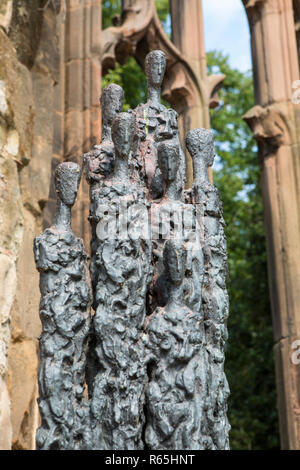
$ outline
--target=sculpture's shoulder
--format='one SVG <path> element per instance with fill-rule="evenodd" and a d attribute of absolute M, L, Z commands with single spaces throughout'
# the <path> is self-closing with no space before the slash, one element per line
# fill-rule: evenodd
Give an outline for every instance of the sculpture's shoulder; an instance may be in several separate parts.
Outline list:
<path fill-rule="evenodd" d="M 136 108 L 134 112 L 135 118 L 135 138 L 140 138 L 142 141 L 145 140 L 155 133 L 155 129 L 157 128 L 158 124 L 157 115 L 158 117 L 159 111 L 147 103 L 145 104 L 141 104 Z"/>
<path fill-rule="evenodd" d="M 143 117 L 144 113 L 145 108 L 146 110 L 147 105 L 142 103 L 138 105 L 133 111 L 133 113 L 135 117 L 135 119 Z"/>
<path fill-rule="evenodd" d="M 178 113 L 172 108 L 165 108 L 167 114 L 169 118 L 174 124 L 175 125 L 177 126 L 178 117 Z"/>
<path fill-rule="evenodd" d="M 58 261 L 58 256 L 56 246 L 59 240 L 59 235 L 50 227 L 45 230 L 42 234 L 34 238 L 34 254 L 35 260 L 38 270 L 45 270 L 51 266 L 49 265 Z"/>
<path fill-rule="evenodd" d="M 91 198 L 90 214 L 89 219 L 98 222 L 107 218 L 116 217 L 119 212 L 125 210 L 134 203 L 147 204 L 146 199 L 146 192 L 142 187 L 134 183 L 130 183 L 119 180 L 115 180 L 113 177 L 105 180 L 98 187 L 94 187 L 90 194 Z"/>
<path fill-rule="evenodd" d="M 205 209 L 206 213 L 214 215 L 220 218 L 222 217 L 223 212 L 223 208 L 222 203 L 218 189 L 214 186 L 212 184 L 208 183 L 206 187 L 205 193 L 206 197 L 205 204 Z"/>
<path fill-rule="evenodd" d="M 103 140 L 100 145 L 95 145 L 92 150 L 84 154 L 83 159 L 83 167 L 86 178 L 89 184 L 92 184 L 102 182 L 106 176 L 112 172 L 114 161 L 114 146 L 112 141 L 108 140 Z"/>
<path fill-rule="evenodd" d="M 59 269 L 59 265 L 64 266 L 73 259 L 77 258 L 81 252 L 83 257 L 87 257 L 84 248 L 83 241 L 75 236 L 72 231 L 59 231 L 53 226 L 48 228 L 39 236 L 34 239 L 34 254 L 35 260 L 38 270 L 43 271 L 51 270 L 58 271 Z"/>
<path fill-rule="evenodd" d="M 161 103 L 154 103 L 150 101 L 147 102 L 142 104 L 138 105 L 133 112 L 135 116 L 136 119 L 144 119 L 154 117 L 152 118 L 159 117 L 160 115 L 164 115 L 167 117 L 172 118 L 177 120 L 178 116 L 177 112 L 171 108 L 168 108 Z"/>
<path fill-rule="evenodd" d="M 208 211 L 214 206 L 215 209 L 220 206 L 221 203 L 218 189 L 207 180 L 195 180 L 192 186 L 192 196 L 196 203 L 203 203 Z"/>
<path fill-rule="evenodd" d="M 128 200 L 137 201 L 145 201 L 146 197 L 145 189 L 134 180 L 125 181 L 117 179 L 113 177 L 104 181 L 102 186 L 98 193 L 98 197 L 103 200 L 110 201 L 115 200 L 122 197 L 126 197 Z"/>

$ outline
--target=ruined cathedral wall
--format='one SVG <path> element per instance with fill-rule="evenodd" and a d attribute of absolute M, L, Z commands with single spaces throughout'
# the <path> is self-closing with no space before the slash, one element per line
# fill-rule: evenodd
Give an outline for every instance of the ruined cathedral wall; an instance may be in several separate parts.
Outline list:
<path fill-rule="evenodd" d="M 53 127 L 53 96 L 58 73 L 57 60 L 57 42 L 56 38 L 57 18 L 54 6 L 49 5 L 45 10 L 46 1 L 30 0 L 26 2 L 14 0 L 1 1 L 0 14 L 0 216 L 0 409 L 0 449 L 19 448 L 34 448 L 34 431 L 38 422 L 36 377 L 37 369 L 37 338 L 40 332 L 40 321 L 37 313 L 39 302 L 38 275 L 35 270 L 32 254 L 32 241 L 35 235 L 41 232 L 42 224 L 42 212 L 48 198 L 51 170 Z"/>

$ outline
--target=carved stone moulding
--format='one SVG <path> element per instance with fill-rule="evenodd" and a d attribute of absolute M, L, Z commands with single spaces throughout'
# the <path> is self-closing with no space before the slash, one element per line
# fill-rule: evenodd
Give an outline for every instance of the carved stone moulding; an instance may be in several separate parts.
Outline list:
<path fill-rule="evenodd" d="M 294 132 L 291 126 L 293 122 L 289 113 L 294 110 L 290 106 L 280 103 L 264 107 L 257 105 L 250 109 L 243 117 L 245 121 L 249 126 L 253 132 L 254 137 L 258 143 L 260 150 L 260 156 L 263 158 L 275 154 L 281 145 L 291 145 L 291 138 Z"/>

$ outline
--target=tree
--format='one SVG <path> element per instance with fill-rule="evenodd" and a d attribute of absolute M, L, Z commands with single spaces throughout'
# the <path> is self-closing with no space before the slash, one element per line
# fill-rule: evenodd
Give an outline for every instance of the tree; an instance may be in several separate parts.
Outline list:
<path fill-rule="evenodd" d="M 102 29 L 112 26 L 113 17 L 116 15 L 120 15 L 121 13 L 121 0 L 103 0 L 102 3 Z"/>
<path fill-rule="evenodd" d="M 102 5 L 102 29 L 106 28 L 112 25 L 113 16 L 121 14 L 121 0 L 103 0 Z M 169 0 L 155 0 L 155 4 L 158 15 L 160 20 L 164 25 L 169 15 Z"/>

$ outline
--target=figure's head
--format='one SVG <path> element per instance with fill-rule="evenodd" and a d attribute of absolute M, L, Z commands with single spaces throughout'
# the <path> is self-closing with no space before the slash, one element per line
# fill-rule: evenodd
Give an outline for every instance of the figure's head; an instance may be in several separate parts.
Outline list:
<path fill-rule="evenodd" d="M 186 268 L 187 258 L 187 251 L 185 246 L 183 242 L 179 240 L 170 239 L 165 242 L 163 254 L 163 260 L 166 271 L 170 280 L 173 285 L 180 285 L 184 278 Z"/>
<path fill-rule="evenodd" d="M 202 128 L 190 130 L 186 137 L 186 146 L 193 160 L 203 159 L 206 167 L 212 166 L 214 161 L 215 156 L 214 143 L 214 136 L 212 131 Z"/>
<path fill-rule="evenodd" d="M 158 163 L 165 182 L 169 183 L 175 180 L 177 175 L 179 163 L 179 149 L 178 145 L 170 142 L 161 142 L 158 147 Z"/>
<path fill-rule="evenodd" d="M 166 56 L 164 52 L 159 50 L 154 50 L 149 53 L 146 57 L 145 62 L 145 69 L 148 82 L 148 86 L 151 86 L 157 88 L 161 87 L 163 80 L 165 72 L 166 66 Z"/>
<path fill-rule="evenodd" d="M 113 120 L 122 109 L 124 100 L 124 92 L 122 88 L 118 85 L 114 84 L 110 84 L 103 89 L 100 99 L 100 103 L 102 111 L 103 121 L 111 125 Z"/>
<path fill-rule="evenodd" d="M 81 170 L 78 164 L 71 162 L 64 162 L 59 164 L 55 172 L 55 185 L 58 196 L 62 202 L 68 206 L 73 206 L 75 202 L 81 178 Z"/>
<path fill-rule="evenodd" d="M 113 120 L 112 127 L 112 139 L 116 150 L 116 154 L 124 159 L 128 157 L 131 149 L 133 139 L 134 131 L 134 117 L 132 113 L 126 112 L 122 112 Z"/>

